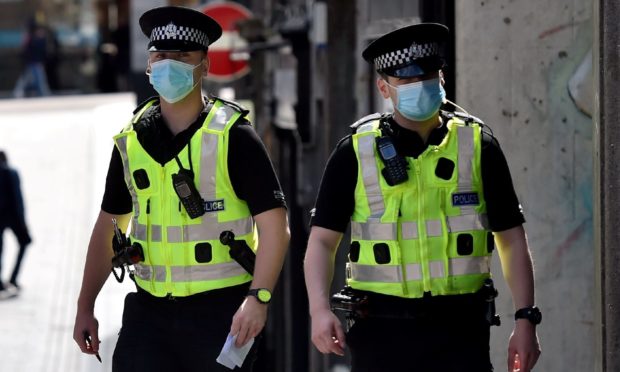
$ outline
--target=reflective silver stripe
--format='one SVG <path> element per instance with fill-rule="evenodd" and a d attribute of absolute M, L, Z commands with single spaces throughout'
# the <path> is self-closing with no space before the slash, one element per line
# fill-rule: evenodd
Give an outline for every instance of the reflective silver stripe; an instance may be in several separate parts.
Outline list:
<path fill-rule="evenodd" d="M 225 128 L 227 123 L 234 115 L 238 113 L 234 108 L 225 104 L 221 103 L 221 101 L 217 101 L 216 106 L 213 107 L 212 110 L 216 110 L 211 121 L 209 122 L 207 127 L 214 130 L 221 131 Z"/>
<path fill-rule="evenodd" d="M 184 241 L 190 241 L 187 237 L 187 231 L 184 226 L 168 226 L 167 229 L 167 242 L 172 243 L 180 243 Z"/>
<path fill-rule="evenodd" d="M 397 265 L 383 265 L 379 266 L 373 265 L 366 265 L 348 262 L 347 265 L 347 270 L 350 274 L 350 278 L 357 281 L 371 282 L 375 282 L 398 283 L 402 281 L 402 276 L 401 267 Z"/>
<path fill-rule="evenodd" d="M 188 242 L 206 240 L 218 240 L 221 232 L 225 230 L 233 231 L 238 236 L 245 235 L 252 232 L 254 220 L 250 217 L 237 220 L 220 223 L 205 223 L 198 225 L 176 226 L 167 226 L 167 242 L 172 243 Z M 147 232 L 148 230 L 146 225 L 139 224 L 135 224 L 134 230 L 132 230 L 132 234 L 136 239 L 145 241 L 148 239 Z M 151 233 L 150 242 L 162 242 L 162 225 L 150 225 Z"/>
<path fill-rule="evenodd" d="M 469 126 L 458 126 L 458 191 L 461 192 L 470 192 L 472 189 L 472 171 L 474 156 L 474 129 Z M 475 205 L 464 205 L 460 207 L 461 213 L 468 213 L 466 214 L 474 213 Z"/>
<path fill-rule="evenodd" d="M 490 272 L 490 257 L 485 256 L 483 257 L 464 257 L 452 258 L 448 260 L 449 272 L 449 276 L 455 276 L 473 274 L 484 274 Z M 429 269 L 431 278 L 442 278 L 446 276 L 445 269 L 445 265 L 443 260 L 429 261 Z"/>
<path fill-rule="evenodd" d="M 148 237 L 148 228 L 146 225 L 135 223 L 131 235 L 136 239 L 145 241 L 149 240 Z M 161 242 L 162 238 L 162 232 L 161 225 L 151 225 L 150 230 L 151 234 L 150 239 L 151 242 Z"/>
<path fill-rule="evenodd" d="M 443 232 L 442 224 L 441 220 L 427 220 L 425 222 L 427 237 L 438 237 L 442 236 L 442 230 Z"/>
<path fill-rule="evenodd" d="M 483 256 L 481 257 L 465 257 L 453 258 L 449 260 L 449 267 L 450 275 L 454 276 L 472 274 L 485 274 L 490 272 L 490 256 Z"/>
<path fill-rule="evenodd" d="M 248 273 L 236 262 L 227 262 L 218 264 L 195 266 L 171 266 L 171 282 L 187 282 L 202 281 L 224 279 L 242 275 Z M 143 280 L 153 280 L 157 282 L 165 282 L 166 276 L 166 267 L 161 265 L 151 266 L 143 264 L 134 265 L 136 276 Z"/>
<path fill-rule="evenodd" d="M 364 240 L 397 240 L 397 225 L 394 223 L 385 223 L 370 221 L 363 223 L 351 221 L 351 237 L 355 239 Z"/>
<path fill-rule="evenodd" d="M 409 264 L 407 265 L 406 266 L 406 278 L 408 281 L 415 280 L 422 280 L 422 276 L 421 267 L 419 264 Z"/>
<path fill-rule="evenodd" d="M 488 220 L 486 214 L 468 214 L 470 215 L 453 216 L 447 217 L 447 223 L 449 232 L 459 232 L 477 230 L 486 230 L 488 226 Z"/>
<path fill-rule="evenodd" d="M 135 222 L 140 214 L 140 210 L 136 192 L 131 181 L 131 175 L 129 169 L 129 163 L 127 149 L 127 137 L 126 135 L 116 139 L 117 144 L 122 161 L 123 165 L 123 171 L 126 184 L 127 184 L 128 190 L 132 198 L 133 210 L 134 210 L 133 219 Z"/>
<path fill-rule="evenodd" d="M 196 266 L 175 266 L 171 267 L 171 278 L 172 282 L 189 282 L 215 280 L 230 278 L 248 273 L 236 262 L 228 262 L 226 263 Z"/>
<path fill-rule="evenodd" d="M 131 218 L 130 225 L 131 223 L 131 228 L 130 235 L 133 236 L 135 235 L 134 232 L 135 231 L 139 230 L 139 225 L 136 218 Z M 144 240 L 146 239 L 146 235 L 143 235 L 142 240 Z"/>
<path fill-rule="evenodd" d="M 429 265 L 430 277 L 433 278 L 441 278 L 445 277 L 444 262 L 445 261 L 430 261 L 428 267 Z"/>
<path fill-rule="evenodd" d="M 385 206 L 382 192 L 379 183 L 379 173 L 376 162 L 374 151 L 375 141 L 375 137 L 371 135 L 365 135 L 358 138 L 358 148 L 362 177 L 371 214 L 371 217 L 378 218 L 384 214 Z M 366 132 L 373 128 L 372 122 L 359 127 L 358 132 Z"/>
<path fill-rule="evenodd" d="M 135 275 L 141 279 L 147 281 L 153 280 L 159 282 L 164 282 L 166 277 L 166 270 L 165 266 L 151 266 L 144 264 L 137 264 L 133 266 L 135 270 Z"/>
<path fill-rule="evenodd" d="M 151 225 L 151 241 L 156 242 L 161 242 L 162 238 L 162 230 L 160 225 Z"/>
<path fill-rule="evenodd" d="M 368 122 L 363 125 L 359 126 L 357 130 L 356 129 L 356 133 L 365 133 L 374 130 L 374 123 L 377 121 L 375 120 Z"/>
<path fill-rule="evenodd" d="M 147 226 L 142 224 L 135 223 L 132 228 L 133 229 L 131 235 L 133 235 L 136 239 L 144 241 L 148 240 L 147 239 Z"/>
<path fill-rule="evenodd" d="M 402 239 L 417 239 L 418 237 L 418 230 L 417 223 L 415 222 L 404 222 L 402 223 L 401 224 L 401 233 Z"/>
<path fill-rule="evenodd" d="M 207 201 L 215 199 L 216 195 L 216 180 L 219 140 L 219 135 L 207 132 L 203 132 L 201 145 L 200 189 L 200 193 L 203 199 Z M 202 224 L 207 230 L 209 226 L 217 226 L 218 216 L 218 212 L 213 213 L 205 213 L 202 217 Z M 180 236 L 172 239 L 169 234 L 168 242 L 180 242 Z M 223 229 L 219 229 L 218 237 Z M 224 111 L 217 111 L 216 114 L 220 112 L 226 113 Z M 208 235 L 212 237 L 213 233 Z"/>
<path fill-rule="evenodd" d="M 201 149 L 200 180 L 200 192 L 203 198 L 214 198 L 216 194 L 216 172 L 218 155 L 218 135 L 211 133 L 203 132 Z"/>
<path fill-rule="evenodd" d="M 347 271 L 349 278 L 358 281 L 367 282 L 390 283 L 399 283 L 405 280 L 422 280 L 422 275 L 421 268 L 419 264 L 414 263 L 406 265 L 406 279 L 402 275 L 401 266 L 395 265 L 366 265 L 348 262 L 347 265 Z M 449 272 L 449 276 L 455 276 L 473 274 L 485 274 L 490 272 L 490 257 L 485 256 L 483 257 L 465 257 L 453 258 L 448 260 Z M 445 264 L 443 260 L 430 261 L 428 264 L 431 278 L 442 278 L 446 277 Z"/>
<path fill-rule="evenodd" d="M 221 232 L 226 230 L 233 231 L 237 237 L 248 234 L 252 232 L 254 222 L 251 217 L 241 219 L 232 221 L 217 223 L 208 222 L 196 225 L 176 226 L 167 226 L 167 242 L 170 243 L 191 242 L 205 240 L 218 240 Z"/>
<path fill-rule="evenodd" d="M 371 222 L 363 223 L 351 221 L 351 235 L 353 239 L 368 240 L 396 240 L 396 233 L 392 230 L 395 228 L 394 224 Z M 448 231 L 453 233 L 467 231 L 486 230 L 488 225 L 486 214 L 474 214 L 470 215 L 454 216 L 447 217 L 447 223 Z M 401 222 L 401 235 L 402 239 L 417 239 L 419 236 L 417 222 Z M 430 220 L 426 221 L 427 237 L 433 237 L 442 236 L 443 229 L 442 228 L 441 220 Z"/>
<path fill-rule="evenodd" d="M 472 127 L 466 126 L 458 126 L 458 184 L 459 190 L 465 191 L 467 190 L 471 190 L 472 182 L 472 163 L 474 151 L 474 132 Z"/>
<path fill-rule="evenodd" d="M 402 283 L 405 279 L 402 274 L 402 269 L 400 265 L 366 265 L 349 262 L 347 265 L 347 271 L 349 274 L 350 279 L 358 281 L 367 282 L 394 283 Z M 419 264 L 409 264 L 405 266 L 406 280 L 421 280 L 422 278 L 421 268 Z"/>
<path fill-rule="evenodd" d="M 204 131 L 201 141 L 200 193 L 204 200 L 208 201 L 216 198 L 218 154 L 220 135 L 213 133 Z M 231 230 L 237 235 L 244 235 L 250 233 L 253 227 L 253 220 L 249 218 L 233 221 L 221 223 L 218 222 L 218 212 L 203 214 L 201 225 L 192 225 L 188 226 L 184 235 L 186 241 L 219 239 L 219 234 L 225 230 Z M 225 130 L 226 126 L 234 121 L 240 116 L 240 112 L 218 100 L 212 109 L 215 110 L 209 122 L 204 122 L 208 129 L 221 132 Z M 181 242 L 180 231 L 172 231 L 172 235 L 167 236 L 169 242 Z"/>
<path fill-rule="evenodd" d="M 214 133 L 207 132 L 203 132 L 201 152 L 200 191 L 203 197 L 212 198 L 216 195 L 216 175 L 218 155 L 219 135 Z M 236 119 L 241 115 L 238 111 L 220 101 L 216 101 L 210 113 L 205 120 L 204 124 L 208 129 L 221 132 L 226 128 L 227 123 Z"/>

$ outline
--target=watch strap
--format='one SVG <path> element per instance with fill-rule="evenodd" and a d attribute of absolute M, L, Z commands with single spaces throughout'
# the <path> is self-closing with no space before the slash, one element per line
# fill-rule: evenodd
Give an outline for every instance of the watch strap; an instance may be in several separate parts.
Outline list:
<path fill-rule="evenodd" d="M 542 319 L 542 315 L 539 309 L 535 305 L 530 307 L 525 307 L 520 309 L 515 312 L 515 321 L 519 319 L 526 319 L 530 321 L 534 325 L 540 324 Z"/>

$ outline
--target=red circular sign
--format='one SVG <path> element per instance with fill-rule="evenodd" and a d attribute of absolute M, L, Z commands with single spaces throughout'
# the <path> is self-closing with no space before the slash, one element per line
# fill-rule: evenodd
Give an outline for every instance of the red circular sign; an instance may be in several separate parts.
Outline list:
<path fill-rule="evenodd" d="M 252 18 L 252 13 L 246 8 L 238 3 L 228 2 L 210 4 L 203 8 L 204 13 L 217 21 L 221 26 L 223 30 L 221 38 L 209 46 L 208 54 L 210 61 L 209 73 L 207 79 L 213 80 L 219 82 L 228 82 L 236 79 L 248 73 L 249 67 L 247 60 L 235 60 L 231 59 L 232 51 L 247 47 L 247 41 L 241 38 L 237 30 L 236 25 L 238 21 L 246 20 Z"/>

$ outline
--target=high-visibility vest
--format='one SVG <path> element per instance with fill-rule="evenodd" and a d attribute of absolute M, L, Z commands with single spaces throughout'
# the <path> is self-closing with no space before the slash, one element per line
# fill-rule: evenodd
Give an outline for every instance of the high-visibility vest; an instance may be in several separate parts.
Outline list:
<path fill-rule="evenodd" d="M 382 164 L 375 146 L 376 137 L 380 136 L 380 121 L 375 117 L 357 128 L 352 140 L 358 163 L 358 176 L 355 192 L 355 206 L 351 221 L 351 244 L 347 266 L 347 282 L 352 288 L 407 298 L 420 298 L 426 292 L 436 295 L 450 295 L 476 292 L 490 275 L 491 254 L 493 249 L 493 237 L 487 226 L 485 201 L 483 195 L 480 161 L 481 151 L 481 126 L 475 123 L 468 124 L 455 117 L 447 123 L 448 133 L 440 145 L 431 145 L 416 159 L 408 157 L 408 181 L 390 187 L 381 175 Z M 443 171 L 437 173 L 438 165 Z"/>
<path fill-rule="evenodd" d="M 205 203 L 207 211 L 203 216 L 193 219 L 189 217 L 173 188 L 172 175 L 179 172 L 179 166 L 174 158 L 162 166 L 147 153 L 139 142 L 133 126 L 155 101 L 148 102 L 134 117 L 132 121 L 114 140 L 122 158 L 125 180 L 132 198 L 133 208 L 130 236 L 131 240 L 142 245 L 146 260 L 135 265 L 135 281 L 138 286 L 155 296 L 186 296 L 215 289 L 241 284 L 251 280 L 251 276 L 230 256 L 228 247 L 219 242 L 220 232 L 228 230 L 233 232 L 237 239 L 244 240 L 255 251 L 257 246 L 257 230 L 247 204 L 236 196 L 228 173 L 229 129 L 243 113 L 237 108 L 219 100 L 215 100 L 202 126 L 190 139 L 191 154 L 186 145 L 177 156 L 184 169 L 190 169 L 189 156 L 191 156 L 195 185 Z"/>

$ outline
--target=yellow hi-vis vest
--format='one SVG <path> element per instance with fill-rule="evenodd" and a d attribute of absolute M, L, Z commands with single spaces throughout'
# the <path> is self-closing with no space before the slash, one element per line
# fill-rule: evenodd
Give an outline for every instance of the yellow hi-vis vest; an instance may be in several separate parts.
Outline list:
<path fill-rule="evenodd" d="M 485 279 L 490 277 L 490 265 L 493 246 L 492 235 L 486 226 L 486 206 L 483 194 L 480 163 L 482 128 L 476 123 L 468 124 L 454 117 L 447 123 L 448 133 L 440 145 L 431 145 L 416 159 L 408 157 L 408 181 L 390 187 L 381 175 L 383 164 L 376 151 L 375 138 L 381 135 L 379 119 L 360 124 L 352 139 L 358 162 L 358 176 L 355 192 L 355 207 L 351 220 L 351 244 L 347 266 L 347 282 L 352 288 L 407 298 L 420 298 L 426 292 L 436 295 L 448 295 L 472 293 L 480 289 Z M 442 179 L 435 172 L 440 162 L 442 167 L 453 167 L 451 174 Z"/>
<path fill-rule="evenodd" d="M 136 284 L 156 297 L 173 296 L 186 296 L 215 289 L 241 284 L 251 280 L 251 276 L 230 256 L 228 247 L 220 243 L 219 238 L 221 231 L 232 230 L 237 239 L 245 240 L 254 251 L 257 246 L 257 231 L 247 204 L 235 195 L 228 173 L 229 130 L 242 114 L 238 109 L 219 100 L 215 100 L 202 126 L 190 140 L 191 155 L 186 145 L 178 155 L 184 169 L 190 169 L 188 156 L 191 156 L 195 184 L 205 202 L 206 212 L 203 216 L 193 219 L 188 216 L 173 188 L 172 175 L 179 171 L 179 166 L 174 158 L 163 166 L 152 159 L 139 142 L 133 126 L 154 102 L 150 102 L 135 115 L 131 123 L 119 134 L 113 138 L 122 158 L 125 180 L 131 195 L 133 204 L 130 237 L 133 242 L 140 243 L 144 250 L 145 260 L 134 266 Z"/>

